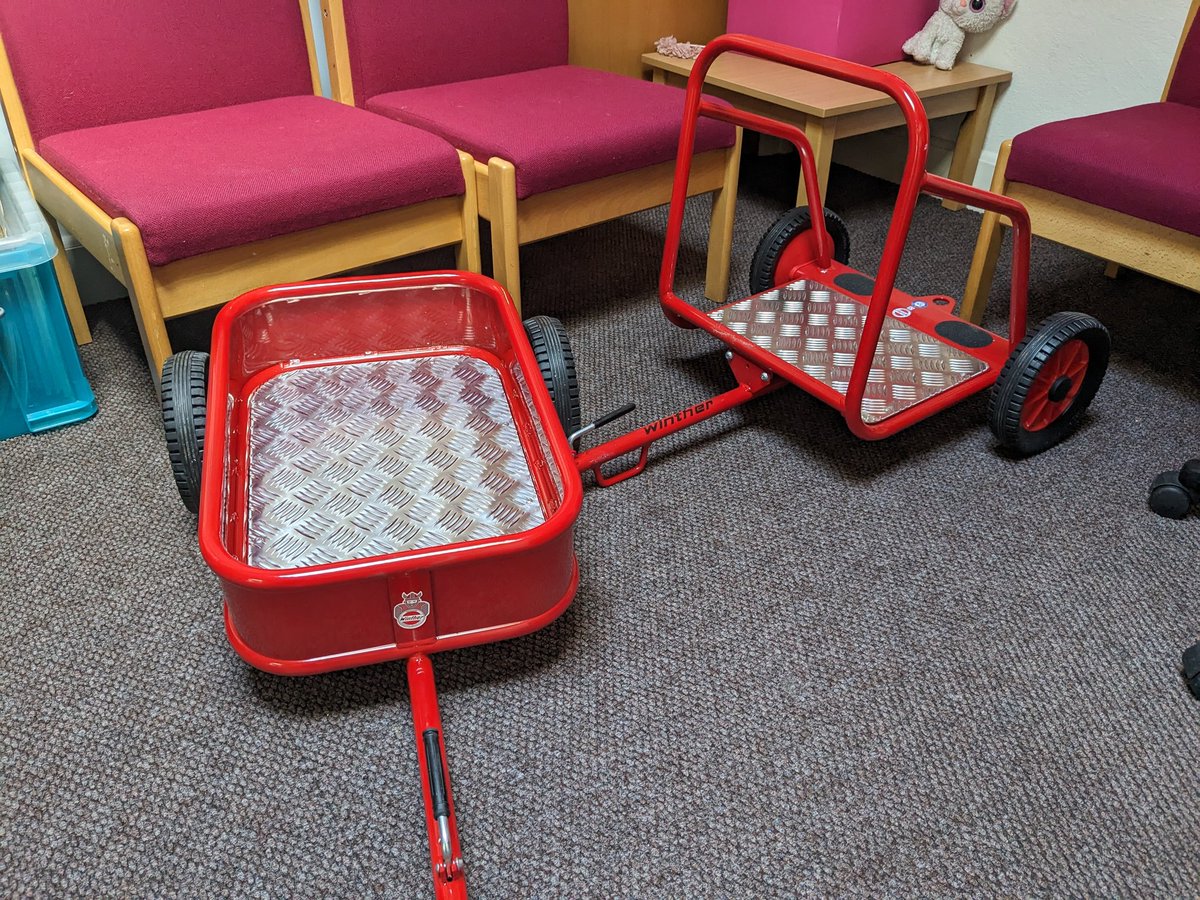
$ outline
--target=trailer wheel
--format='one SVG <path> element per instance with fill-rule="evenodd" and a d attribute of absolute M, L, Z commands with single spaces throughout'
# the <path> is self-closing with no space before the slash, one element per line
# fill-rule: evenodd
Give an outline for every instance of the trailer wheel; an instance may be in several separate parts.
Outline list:
<path fill-rule="evenodd" d="M 1196 699 L 1200 700 L 1200 643 L 1195 643 L 1185 650 L 1182 655 L 1182 668 L 1185 681 L 1190 692 Z"/>
<path fill-rule="evenodd" d="M 1106 372 L 1110 351 L 1110 334 L 1096 318 L 1079 313 L 1061 312 L 1048 318 L 1014 350 L 992 389 L 988 413 L 990 427 L 1004 448 L 1024 456 L 1039 453 L 1059 443 L 1079 425 L 1085 411 L 1095 395 Z"/>
<path fill-rule="evenodd" d="M 184 504 L 193 514 L 199 510 L 201 470 L 206 421 L 206 397 L 209 354 L 195 351 L 182 351 L 169 357 L 163 364 L 160 393 L 164 429 L 168 452 L 177 488 Z"/>
<path fill-rule="evenodd" d="M 550 394 L 560 423 L 567 436 L 579 429 L 581 422 L 581 402 L 574 356 L 566 329 L 559 320 L 548 316 L 535 316 L 524 321 L 524 327 L 537 361 L 542 378 Z"/>
<path fill-rule="evenodd" d="M 749 274 L 750 291 L 755 295 L 788 282 L 791 269 L 816 259 L 815 233 L 812 229 L 812 218 L 808 207 L 797 207 L 782 215 L 764 235 L 757 248 L 752 261 Z M 833 242 L 833 258 L 839 263 L 848 264 L 850 245 L 848 226 L 836 213 L 826 209 L 824 213 L 826 228 Z"/>

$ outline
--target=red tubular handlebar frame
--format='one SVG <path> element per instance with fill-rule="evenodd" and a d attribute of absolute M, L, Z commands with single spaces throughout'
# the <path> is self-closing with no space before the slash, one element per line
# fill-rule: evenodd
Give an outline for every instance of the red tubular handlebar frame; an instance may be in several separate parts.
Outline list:
<path fill-rule="evenodd" d="M 856 84 L 887 94 L 899 107 L 906 122 L 908 147 L 899 192 L 845 399 L 844 416 L 853 434 L 866 439 L 885 438 L 933 411 L 916 407 L 871 426 L 862 420 L 862 401 L 918 198 L 926 192 L 1003 214 L 1011 220 L 1014 232 L 1014 257 L 1008 340 L 1014 344 L 1024 337 L 1030 245 L 1029 217 L 1022 205 L 1008 198 L 926 172 L 929 143 L 929 123 L 920 97 L 904 80 L 891 73 L 747 35 L 730 34 L 710 40 L 695 61 L 688 81 L 659 286 L 660 301 L 670 320 L 711 330 L 713 322 L 673 292 L 698 117 L 704 115 L 791 141 L 800 153 L 802 174 L 811 206 L 821 209 L 821 201 L 813 150 L 800 129 L 759 115 L 719 106 L 702 98 L 705 75 L 719 55 L 734 51 Z M 822 269 L 830 266 L 832 245 L 821 214 L 811 216 Z M 733 350 L 766 366 L 765 353 L 743 338 L 722 336 Z M 943 396 L 952 403 L 959 395 L 953 391 Z"/>

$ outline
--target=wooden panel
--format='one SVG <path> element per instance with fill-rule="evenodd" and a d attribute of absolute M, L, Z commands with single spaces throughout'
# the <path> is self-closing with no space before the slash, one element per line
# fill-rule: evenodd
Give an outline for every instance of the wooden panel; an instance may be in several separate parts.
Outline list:
<path fill-rule="evenodd" d="M 297 281 L 336 273 L 459 242 L 463 238 L 462 198 L 449 197 L 275 238 L 192 257 L 153 270 L 163 316 L 170 318 L 223 303 L 250 289 L 266 284 Z"/>
<path fill-rule="evenodd" d="M 112 219 L 31 149 L 22 155 L 33 196 L 39 204 L 59 222 L 119 281 L 125 284 L 125 273 L 112 231 Z"/>
<path fill-rule="evenodd" d="M 632 172 L 620 174 L 543 194 L 535 195 L 519 202 L 518 208 L 520 243 L 528 243 L 669 202 L 675 163 L 669 162 Z M 694 159 L 689 184 L 689 196 L 719 189 L 725 184 L 727 152 L 722 149 L 697 155 Z"/>
<path fill-rule="evenodd" d="M 1178 285 L 1200 291 L 1200 237 L 1177 231 L 1074 199 L 1020 183 L 1008 183 L 1007 195 L 1026 205 L 1029 210 L 1034 234 Z"/>
<path fill-rule="evenodd" d="M 1169 92 L 1182 52 L 1190 31 L 1196 20 L 1198 11 L 1200 11 L 1200 0 L 1193 0 L 1182 31 L 1181 36 L 1166 82 L 1162 96 L 1163 101 Z"/>
<path fill-rule="evenodd" d="M 706 83 L 802 113 L 821 117 L 838 116 L 893 104 L 891 99 L 878 91 L 770 61 L 733 54 L 719 57 L 709 71 Z M 897 75 L 907 82 L 925 100 L 945 94 L 965 92 L 991 84 L 1005 83 L 1011 80 L 1011 72 L 970 63 L 960 63 L 948 72 L 906 61 L 888 64 L 878 68 Z M 642 58 L 645 65 L 685 76 L 689 75 L 693 62 L 647 52 Z"/>
<path fill-rule="evenodd" d="M 320 5 L 322 17 L 321 25 L 326 49 L 326 58 L 330 79 L 332 99 L 353 106 L 355 102 L 353 91 L 352 77 L 342 0 L 322 0 Z"/>
<path fill-rule="evenodd" d="M 570 63 L 642 78 L 643 70 L 640 55 L 653 49 L 656 39 L 672 34 L 682 41 L 702 43 L 725 31 L 727 0 L 573 0 L 569 0 L 570 28 Z"/>
<path fill-rule="evenodd" d="M 900 108 L 894 105 L 859 112 L 837 118 L 837 135 L 839 139 L 904 125 L 905 121 Z M 927 117 L 931 120 L 972 111 L 977 107 L 979 96 L 977 91 L 969 90 L 961 93 L 934 96 L 924 101 Z"/>

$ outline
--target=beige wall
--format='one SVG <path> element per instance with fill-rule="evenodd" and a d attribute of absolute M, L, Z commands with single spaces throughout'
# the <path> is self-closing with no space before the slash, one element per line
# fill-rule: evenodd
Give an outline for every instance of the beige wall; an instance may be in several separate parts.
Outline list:
<path fill-rule="evenodd" d="M 1014 71 L 1013 82 L 1000 90 L 975 181 L 978 186 L 989 186 L 1001 141 L 1042 123 L 1159 100 L 1190 5 L 1190 0 L 1092 0 L 1088 2 L 1048 2 L 1044 0 L 1020 0 L 1011 19 L 988 34 L 969 36 L 960 59 Z M 899 177 L 903 148 L 899 135 L 884 133 L 838 142 L 834 160 L 889 179 Z M 943 173 L 947 170 L 957 119 L 935 122 L 931 167 Z"/>

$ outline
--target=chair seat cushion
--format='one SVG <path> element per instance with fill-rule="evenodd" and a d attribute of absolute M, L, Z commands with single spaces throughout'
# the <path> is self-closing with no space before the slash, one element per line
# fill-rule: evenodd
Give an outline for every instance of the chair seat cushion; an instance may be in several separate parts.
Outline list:
<path fill-rule="evenodd" d="M 485 163 L 493 155 L 510 161 L 516 167 L 517 197 L 526 197 L 675 159 L 684 99 L 683 90 L 611 73 L 573 66 L 557 66 L 383 94 L 367 100 L 367 109 L 431 131 Z M 710 119 L 700 119 L 696 152 L 731 146 L 736 136 L 733 126 Z"/>
<path fill-rule="evenodd" d="M 1027 184 L 1194 235 L 1200 235 L 1200 167 L 1196 163 L 1200 137 L 1200 108 L 1169 102 L 1150 104 L 1042 125 L 1015 137 L 1006 171 L 1009 181 Z"/>
<path fill-rule="evenodd" d="M 457 151 L 435 135 L 323 98 L 303 95 L 66 132 L 40 141 L 40 154 L 111 217 L 127 217 L 140 229 L 150 265 L 159 266 L 187 257 L 465 192 Z"/>

